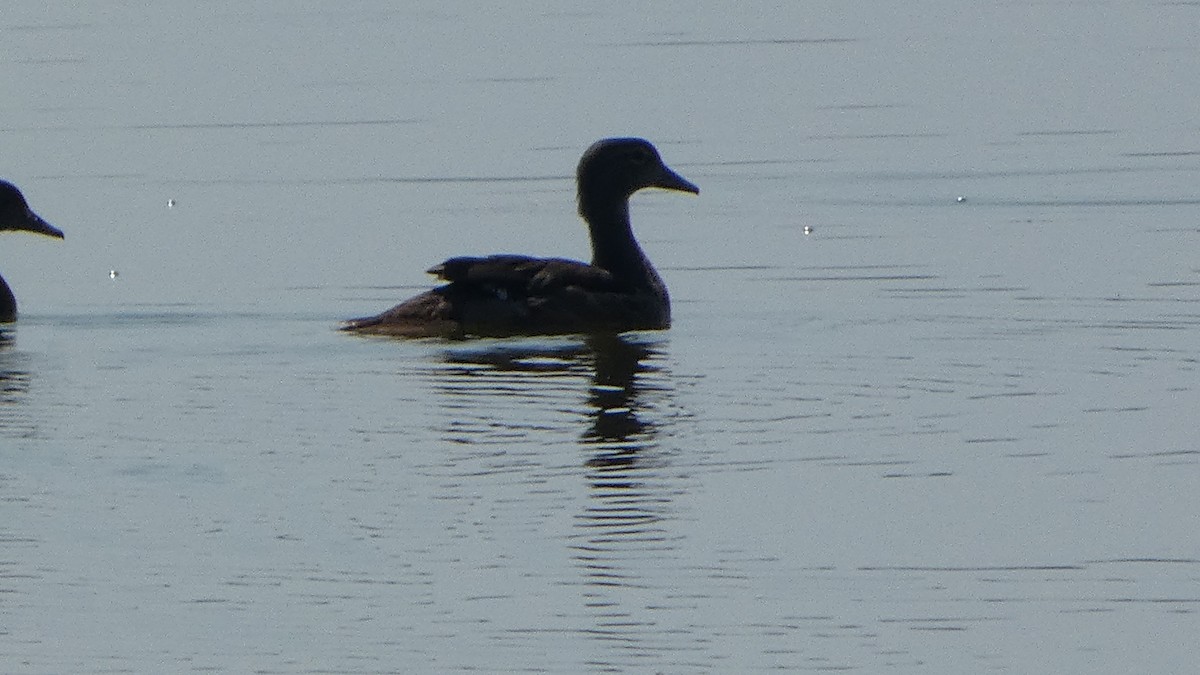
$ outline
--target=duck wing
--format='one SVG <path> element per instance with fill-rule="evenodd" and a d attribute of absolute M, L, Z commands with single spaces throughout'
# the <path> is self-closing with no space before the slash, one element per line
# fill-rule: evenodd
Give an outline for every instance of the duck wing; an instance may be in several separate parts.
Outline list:
<path fill-rule="evenodd" d="M 502 254 L 483 257 L 457 257 L 449 259 L 427 271 L 431 274 L 460 287 L 474 287 L 494 293 L 501 292 L 506 295 L 519 297 L 542 296 L 570 288 L 591 292 L 621 293 L 631 290 L 616 280 L 607 270 L 577 261 L 560 258 L 536 258 L 527 256 Z"/>
<path fill-rule="evenodd" d="M 612 275 L 607 269 L 564 258 L 535 258 L 517 255 L 494 255 L 485 257 L 462 257 L 449 259 L 429 271 L 448 283 L 428 293 L 443 300 L 444 316 L 450 316 L 464 334 L 477 335 L 556 334 L 594 332 L 616 332 L 635 329 L 661 328 L 669 324 L 669 313 L 658 296 L 644 292 Z"/>
<path fill-rule="evenodd" d="M 427 271 L 447 283 L 418 295 L 376 316 L 349 320 L 342 325 L 343 330 L 408 337 L 482 335 L 502 335 L 569 332 L 594 325 L 606 328 L 617 324 L 628 302 L 638 303 L 632 289 L 616 280 L 608 271 L 582 262 L 559 258 L 537 258 L 519 255 L 502 254 L 483 257 L 454 257 L 431 268 Z"/>

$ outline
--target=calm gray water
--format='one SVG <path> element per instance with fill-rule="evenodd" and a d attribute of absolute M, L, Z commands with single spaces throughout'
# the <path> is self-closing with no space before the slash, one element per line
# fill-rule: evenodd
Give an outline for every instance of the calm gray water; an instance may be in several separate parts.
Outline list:
<path fill-rule="evenodd" d="M 0 266 L 22 303 L 21 322 L 0 332 L 0 670 L 7 672 L 747 672 L 768 671 L 1096 673 L 1189 672 L 1200 659 L 1200 445 L 1200 120 L 1198 2 L 816 3 L 602 5 L 354 2 L 75 3 L 71 8 L 24 1 L 6 4 L 0 29 L 0 175 L 21 185 L 37 212 L 67 232 L 65 242 L 12 233 L 0 241 Z M 338 319 L 376 312 L 429 284 L 421 271 L 450 255 L 507 251 L 586 258 L 587 242 L 574 213 L 572 171 L 584 147 L 605 135 L 645 135 L 702 195 L 642 193 L 634 201 L 635 230 L 672 289 L 676 322 L 669 332 L 590 338 L 448 342 L 359 339 L 334 332 Z"/>

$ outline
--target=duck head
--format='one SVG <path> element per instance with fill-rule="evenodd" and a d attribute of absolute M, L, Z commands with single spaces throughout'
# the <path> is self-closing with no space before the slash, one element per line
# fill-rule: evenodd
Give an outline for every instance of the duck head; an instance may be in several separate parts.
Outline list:
<path fill-rule="evenodd" d="M 623 202 L 637 190 L 652 187 L 698 194 L 700 189 L 665 165 L 655 147 L 646 140 L 638 138 L 611 138 L 598 141 L 584 152 L 577 169 L 578 197 L 581 214 L 608 205 Z"/>
<path fill-rule="evenodd" d="M 31 210 L 22 194 L 17 187 L 6 181 L 0 180 L 0 230 L 27 231 L 57 238 L 64 238 L 64 233 L 47 222 Z"/>

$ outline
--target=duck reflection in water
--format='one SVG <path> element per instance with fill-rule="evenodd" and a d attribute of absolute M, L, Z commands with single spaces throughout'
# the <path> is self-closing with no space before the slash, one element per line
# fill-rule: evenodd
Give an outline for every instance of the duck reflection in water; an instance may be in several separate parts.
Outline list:
<path fill-rule="evenodd" d="M 587 377 L 587 426 L 575 435 L 586 454 L 583 464 L 593 497 L 579 517 L 580 550 L 594 552 L 632 538 L 641 544 L 668 539 L 659 522 L 672 493 L 667 456 L 657 444 L 660 413 L 669 406 L 671 386 L 662 366 L 661 337 L 648 342 L 645 335 L 598 334 L 585 337 L 582 342 L 556 343 L 503 343 L 487 348 L 458 348 L 445 351 L 443 359 L 449 370 L 436 373 L 450 399 L 446 408 L 455 415 L 449 439 L 480 450 L 488 445 L 501 446 L 506 457 L 525 450 L 517 446 L 522 439 L 556 448 L 555 433 L 561 426 L 547 422 L 545 411 L 556 412 L 577 395 L 578 382 Z M 532 422 L 521 422 L 522 415 L 537 415 Z M 509 408 L 497 410 L 498 400 Z M 512 470 L 510 464 L 496 470 Z"/>
<path fill-rule="evenodd" d="M 31 374 L 27 366 L 25 355 L 13 349 L 14 342 L 13 337 L 6 328 L 0 326 L 0 438 L 7 435 L 28 436 L 36 432 L 28 397 L 30 386 Z"/>
<path fill-rule="evenodd" d="M 604 655 L 612 645 L 620 645 L 620 655 L 612 657 L 614 669 L 650 646 L 673 638 L 662 630 L 660 608 L 671 606 L 678 587 L 663 581 L 657 570 L 683 567 L 682 537 L 672 528 L 677 516 L 676 498 L 689 488 L 689 477 L 671 467 L 671 452 L 660 445 L 660 438 L 673 436 L 664 426 L 679 418 L 674 412 L 674 385 L 664 355 L 665 337 L 643 334 L 591 335 L 578 342 L 500 343 L 485 349 L 458 347 L 443 352 L 444 367 L 435 374 L 447 397 L 447 411 L 455 415 L 452 440 L 470 447 L 471 475 L 478 476 L 481 463 L 488 473 L 537 491 L 539 504 L 548 490 L 569 500 L 575 491 L 563 485 L 582 478 L 587 488 L 586 498 L 571 502 L 572 525 L 561 535 L 579 580 L 580 614 L 594 622 L 582 632 L 599 644 Z M 582 467 L 563 466 L 563 455 L 571 452 L 569 438 L 583 452 Z M 586 422 L 580 426 L 578 417 L 561 415 L 565 411 L 586 413 Z M 489 443 L 501 452 L 485 452 Z M 579 398 L 586 387 L 585 404 Z M 521 419 L 533 414 L 532 423 Z"/>
<path fill-rule="evenodd" d="M 530 431 L 529 442 L 547 442 L 561 426 L 547 420 L 544 413 L 564 409 L 578 394 L 578 382 L 588 380 L 586 416 L 589 424 L 575 436 L 590 452 L 585 464 L 594 470 L 637 467 L 643 453 L 655 449 L 656 423 L 646 418 L 646 408 L 660 407 L 671 386 L 661 369 L 661 338 L 644 334 L 594 334 L 564 341 L 507 341 L 481 348 L 477 346 L 448 348 L 443 354 L 444 367 L 435 374 L 444 392 L 452 395 L 447 405 L 458 417 L 451 426 L 452 440 L 469 444 L 510 443 L 524 431 Z M 511 406 L 508 411 L 497 411 L 496 395 L 507 395 L 504 404 Z M 520 420 L 534 415 L 526 424 Z M 551 399 L 544 407 L 538 403 Z M 520 392 L 520 399 L 511 398 Z"/>
<path fill-rule="evenodd" d="M 482 395 L 510 393 L 516 389 L 527 392 L 532 399 L 538 392 L 525 381 L 526 376 L 536 376 L 544 383 L 546 376 L 573 376 L 586 377 L 591 380 L 587 400 L 590 423 L 580 436 L 581 442 L 601 452 L 587 463 L 596 466 L 606 464 L 611 456 L 636 454 L 636 450 L 651 443 L 654 433 L 654 424 L 642 420 L 637 411 L 644 393 L 664 391 L 665 385 L 659 381 L 660 368 L 652 363 L 662 356 L 654 342 L 644 342 L 613 334 L 586 335 L 581 342 L 551 343 L 503 343 L 485 348 L 453 349 L 444 352 L 443 359 L 454 382 L 470 381 L 473 385 L 465 390 L 458 385 L 446 389 L 461 394 Z M 439 375 L 443 379 L 447 373 L 443 370 Z"/>
<path fill-rule="evenodd" d="M 596 411 L 592 424 L 582 437 L 583 442 L 596 448 L 597 453 L 588 461 L 588 465 L 596 468 L 615 467 L 632 467 L 636 461 L 637 450 L 653 438 L 653 426 L 639 417 L 637 410 L 640 392 L 638 387 L 647 385 L 638 379 L 638 374 L 649 369 L 646 362 L 654 353 L 645 345 L 623 341 L 619 336 L 599 336 L 591 339 L 590 343 L 594 350 L 594 378 L 587 402 Z"/>

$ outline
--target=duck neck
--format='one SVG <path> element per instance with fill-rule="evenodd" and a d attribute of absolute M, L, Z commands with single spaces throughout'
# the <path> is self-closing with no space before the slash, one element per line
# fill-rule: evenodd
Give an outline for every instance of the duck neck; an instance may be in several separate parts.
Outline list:
<path fill-rule="evenodd" d="M 588 224 L 592 246 L 592 265 L 607 270 L 615 277 L 639 289 L 647 289 L 659 293 L 665 292 L 662 282 L 634 238 L 631 227 L 627 199 L 622 199 L 600 205 L 585 204 L 580 213 Z"/>
<path fill-rule="evenodd" d="M 5 323 L 14 321 L 17 314 L 16 300 L 11 290 L 3 278 L 0 276 L 0 323 Z"/>

